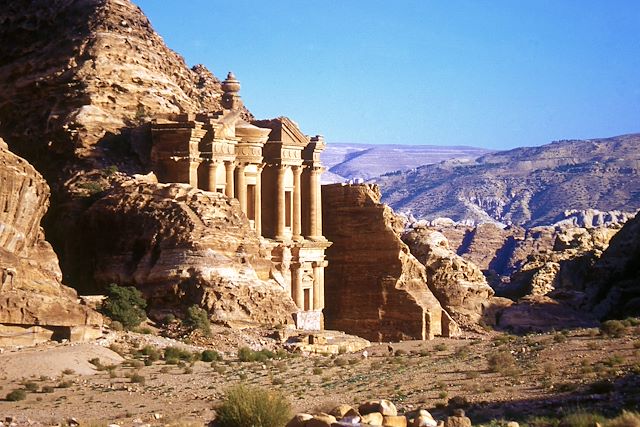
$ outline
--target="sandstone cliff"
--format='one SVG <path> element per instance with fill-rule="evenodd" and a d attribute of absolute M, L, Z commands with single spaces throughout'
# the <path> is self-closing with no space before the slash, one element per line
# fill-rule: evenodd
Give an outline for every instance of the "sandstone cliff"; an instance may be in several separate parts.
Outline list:
<path fill-rule="evenodd" d="M 61 284 L 62 276 L 56 255 L 44 237 L 40 222 L 48 207 L 49 188 L 43 178 L 28 162 L 8 151 L 6 144 L 0 138 L 0 344 L 31 344 L 52 338 L 57 339 L 83 340 L 99 336 L 101 332 L 102 316 L 77 302 L 77 295 L 74 290 Z"/>
<path fill-rule="evenodd" d="M 459 325 L 472 328 L 477 326 L 490 303 L 490 299 L 494 293 L 493 289 L 488 285 L 485 277 L 482 272 L 477 266 L 461 257 L 451 250 L 445 236 L 438 232 L 423 228 L 408 231 L 402 237 L 403 241 L 408 245 L 412 253 L 426 268 L 428 286 L 442 305 L 452 316 Z"/>
<path fill-rule="evenodd" d="M 93 157 L 114 154 L 107 146 L 96 144 L 110 135 L 119 133 L 121 128 L 141 123 L 158 114 L 220 109 L 221 83 L 205 68 L 200 66 L 189 69 L 182 58 L 167 47 L 139 8 L 128 0 L 19 0 L 6 3 L 0 10 L 0 56 L 3 60 L 0 69 L 0 134 L 11 138 L 13 148 L 34 161 L 36 167 L 46 169 L 48 165 L 42 162 L 63 161 L 76 157 Z"/>
<path fill-rule="evenodd" d="M 379 203 L 380 193 L 374 185 L 323 185 L 322 192 L 324 230 L 326 237 L 334 243 L 327 251 L 328 266 L 325 273 L 325 321 L 328 328 L 341 330 L 375 341 L 393 341 L 403 339 L 426 339 L 438 335 L 450 336 L 456 334 L 457 326 L 440 304 L 427 285 L 427 276 L 425 268 L 410 252 L 399 236 L 405 224 L 388 206 Z"/>
<path fill-rule="evenodd" d="M 242 323 L 285 324 L 293 320 L 291 314 L 298 310 L 282 286 L 271 278 L 277 276 L 266 249 L 258 236 L 251 228 L 237 201 L 221 194 L 201 191 L 184 184 L 160 184 L 139 180 L 119 179 L 108 193 L 89 208 L 81 222 L 86 257 L 95 261 L 88 268 L 77 273 L 98 287 L 113 282 L 124 285 L 133 285 L 142 290 L 148 299 L 152 314 L 175 308 L 182 309 L 196 303 L 209 311 L 213 320 L 233 325 Z"/>

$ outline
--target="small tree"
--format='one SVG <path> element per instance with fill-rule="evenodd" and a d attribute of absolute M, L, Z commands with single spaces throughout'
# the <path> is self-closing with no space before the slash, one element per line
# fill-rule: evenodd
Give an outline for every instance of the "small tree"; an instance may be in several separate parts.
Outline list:
<path fill-rule="evenodd" d="M 285 425 L 291 417 L 291 408 L 289 403 L 285 397 L 278 393 L 255 387 L 250 387 L 241 384 L 228 389 L 223 403 L 218 412 L 218 416 L 217 421 L 221 427 L 251 427 L 255 426 L 268 427 L 281 427 Z"/>
<path fill-rule="evenodd" d="M 122 287 L 112 283 L 108 288 L 108 296 L 103 306 L 103 312 L 112 319 L 121 323 L 125 328 L 130 329 L 137 326 L 146 319 L 146 314 L 145 310 L 147 303 L 142 294 L 139 290 L 133 287 Z"/>
<path fill-rule="evenodd" d="M 205 336 L 211 335 L 211 326 L 207 311 L 206 311 L 198 306 L 194 305 L 188 308 L 185 320 L 185 324 L 195 329 L 201 330 Z"/>

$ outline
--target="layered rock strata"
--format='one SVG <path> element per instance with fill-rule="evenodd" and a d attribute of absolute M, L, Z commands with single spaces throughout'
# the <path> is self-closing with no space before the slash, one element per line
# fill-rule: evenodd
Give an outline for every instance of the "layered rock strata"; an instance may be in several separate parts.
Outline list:
<path fill-rule="evenodd" d="M 454 253 L 449 247 L 448 241 L 444 235 L 438 232 L 425 229 L 413 229 L 403 235 L 402 239 L 409 247 L 412 253 L 426 268 L 428 286 L 443 306 L 461 326 L 477 325 L 481 320 L 490 299 L 494 293 L 493 289 L 488 285 L 485 277 L 482 272 L 477 266 Z"/>
<path fill-rule="evenodd" d="M 289 324 L 296 307 L 284 288 L 282 277 L 269 259 L 270 251 L 251 227 L 238 202 L 219 193 L 202 191 L 185 184 L 162 184 L 132 179 L 120 179 L 106 196 L 94 203 L 86 213 L 81 224 L 88 258 L 96 261 L 83 275 L 99 287 L 112 282 L 136 286 L 147 296 L 153 314 L 194 304 L 207 308 L 213 320 L 231 325 L 254 324 Z"/>
<path fill-rule="evenodd" d="M 3 65 L 0 69 L 0 130 L 11 138 L 21 154 L 41 155 L 45 151 L 68 157 L 82 157 L 102 155 L 102 147 L 95 145 L 106 136 L 118 133 L 121 129 L 146 121 L 159 114 L 221 109 L 221 83 L 203 66 L 188 68 L 182 57 L 167 47 L 140 9 L 128 0 L 39 0 L 35 1 L 19 0 L 7 3 L 0 11 L 0 37 L 4 42 L 0 47 Z M 249 112 L 244 110 L 245 117 L 252 118 Z M 33 135 L 42 136 L 35 141 Z"/>
<path fill-rule="evenodd" d="M 428 339 L 438 335 L 451 336 L 457 334 L 457 325 L 442 307 L 427 285 L 427 274 L 425 268 L 410 252 L 408 246 L 399 238 L 405 223 L 387 206 L 380 203 L 380 193 L 376 186 L 335 184 L 322 187 L 323 216 L 325 235 L 334 245 L 327 250 L 328 266 L 326 270 L 325 291 L 326 308 L 325 313 L 326 326 L 360 336 L 373 341 L 393 341 L 405 339 Z"/>
<path fill-rule="evenodd" d="M 0 345 L 33 344 L 51 339 L 65 339 L 76 341 L 94 338 L 101 335 L 102 317 L 94 311 L 78 303 L 76 291 L 61 284 L 62 276 L 56 255 L 45 238 L 40 222 L 48 207 L 49 188 L 42 176 L 25 160 L 8 151 L 6 144 L 0 138 Z"/>

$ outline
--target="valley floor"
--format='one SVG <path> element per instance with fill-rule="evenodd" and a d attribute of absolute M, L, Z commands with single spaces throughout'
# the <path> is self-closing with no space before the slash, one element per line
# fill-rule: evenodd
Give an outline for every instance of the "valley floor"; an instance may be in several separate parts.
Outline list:
<path fill-rule="evenodd" d="M 0 395 L 5 395 L 16 389 L 26 389 L 26 399 L 18 401 L 0 400 L 0 415 L 22 423 L 29 421 L 47 425 L 65 424 L 72 416 L 82 424 L 103 425 L 114 423 L 121 425 L 206 423 L 211 421 L 227 387 L 240 382 L 279 391 L 287 397 L 296 412 L 328 411 L 339 403 L 356 404 L 373 398 L 393 400 L 401 413 L 424 407 L 437 419 L 445 416 L 450 399 L 468 403 L 467 413 L 475 425 L 493 419 L 522 419 L 536 415 L 556 415 L 578 409 L 614 414 L 623 409 L 640 410 L 640 327 L 632 326 L 620 337 L 605 336 L 597 329 L 583 329 L 519 337 L 491 332 L 490 336 L 465 339 L 443 339 L 372 345 L 367 351 L 368 357 L 359 354 L 321 355 L 290 355 L 261 362 L 240 362 L 236 356 L 225 354 L 222 361 L 209 362 L 163 361 L 141 361 L 149 356 L 136 351 L 156 338 L 128 333 L 125 343 L 113 348 L 123 354 L 124 360 L 107 348 L 96 344 L 68 345 L 49 345 L 0 354 Z"/>

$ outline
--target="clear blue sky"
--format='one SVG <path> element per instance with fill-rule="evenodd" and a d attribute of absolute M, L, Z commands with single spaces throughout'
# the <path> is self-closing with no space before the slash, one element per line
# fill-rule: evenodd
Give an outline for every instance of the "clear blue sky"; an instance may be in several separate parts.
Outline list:
<path fill-rule="evenodd" d="M 323 134 L 329 142 L 472 145 L 498 149 L 542 144 L 559 139 L 604 137 L 640 131 L 640 0 L 447 0 L 433 1 L 323 0 L 256 1 L 238 0 L 136 0 L 170 48 L 183 55 L 189 65 L 203 63 L 221 79 L 232 69 L 242 84 L 242 95 L 246 105 L 259 119 L 285 115 L 297 121 L 306 134 Z"/>

